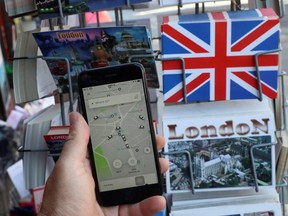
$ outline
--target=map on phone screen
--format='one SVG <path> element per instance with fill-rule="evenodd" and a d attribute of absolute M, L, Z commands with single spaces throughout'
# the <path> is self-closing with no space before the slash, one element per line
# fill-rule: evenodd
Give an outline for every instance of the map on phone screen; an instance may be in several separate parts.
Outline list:
<path fill-rule="evenodd" d="M 134 80 L 84 88 L 83 92 L 88 122 L 90 129 L 92 148 L 99 184 L 100 192 L 138 186 L 142 185 L 158 183 L 153 146 L 151 137 L 151 133 L 149 124 L 142 79 Z"/>

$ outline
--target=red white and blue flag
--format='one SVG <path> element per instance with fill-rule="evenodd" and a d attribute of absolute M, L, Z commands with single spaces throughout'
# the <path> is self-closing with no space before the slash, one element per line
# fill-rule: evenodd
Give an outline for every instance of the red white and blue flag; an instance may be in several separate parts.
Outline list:
<path fill-rule="evenodd" d="M 162 33 L 163 81 L 163 86 L 164 100 L 166 103 L 173 102 L 180 102 L 184 101 L 183 85 L 182 78 L 182 65 L 180 60 L 166 60 L 164 59 L 183 58 L 185 65 L 186 89 L 187 93 L 186 97 L 187 101 L 209 101 L 224 100 L 247 99 L 259 98 L 259 92 L 256 71 L 255 55 L 260 52 L 279 50 L 279 18 L 272 9 L 261 9 L 231 12 L 215 12 L 196 15 L 186 15 L 170 17 L 164 17 L 161 29 Z M 260 78 L 263 98 L 277 98 L 278 52 L 273 52 L 268 54 L 260 55 L 258 59 Z"/>

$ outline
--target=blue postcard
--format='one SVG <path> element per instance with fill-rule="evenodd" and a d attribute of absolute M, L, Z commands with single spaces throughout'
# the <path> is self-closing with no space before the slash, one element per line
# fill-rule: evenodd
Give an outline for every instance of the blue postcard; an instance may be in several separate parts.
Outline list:
<path fill-rule="evenodd" d="M 68 69 L 72 79 L 72 85 L 77 85 L 77 75 L 83 71 L 89 69 L 108 66 L 121 64 L 131 62 L 137 62 L 143 65 L 145 69 L 145 74 L 148 87 L 157 88 L 159 87 L 158 78 L 149 36 L 146 27 L 142 26 L 133 26 L 129 27 L 114 27 L 92 28 L 84 28 L 69 30 L 62 30 L 32 33 L 44 57 L 48 57 L 47 63 L 57 86 L 64 92 L 68 92 L 69 86 L 68 82 L 69 78 Z M 68 67 L 67 62 L 69 62 L 69 69 Z"/>

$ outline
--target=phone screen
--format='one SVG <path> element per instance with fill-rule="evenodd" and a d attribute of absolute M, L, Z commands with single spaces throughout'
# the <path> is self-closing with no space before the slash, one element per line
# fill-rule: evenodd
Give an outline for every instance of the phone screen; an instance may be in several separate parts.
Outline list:
<path fill-rule="evenodd" d="M 84 103 L 85 103 L 87 119 L 90 129 L 92 149 L 93 149 L 93 158 L 96 168 L 99 191 L 103 192 L 159 183 L 157 175 L 157 169 L 155 163 L 155 156 L 151 135 L 151 125 L 148 120 L 148 113 L 146 105 L 142 78 L 126 81 L 82 88 Z"/>

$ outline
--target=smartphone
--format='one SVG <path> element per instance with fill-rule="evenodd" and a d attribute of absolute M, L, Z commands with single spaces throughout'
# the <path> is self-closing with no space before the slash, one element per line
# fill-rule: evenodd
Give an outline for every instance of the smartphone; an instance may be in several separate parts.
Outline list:
<path fill-rule="evenodd" d="M 96 185 L 96 193 L 97 201 L 103 206 L 110 206 L 124 204 L 135 203 L 154 195 L 162 195 L 162 185 L 160 168 L 153 124 L 150 108 L 148 93 L 142 65 L 137 63 L 129 63 L 120 65 L 93 69 L 81 72 L 78 78 L 78 84 L 82 113 L 88 124 L 90 129 L 90 137 L 89 148 L 91 165 L 94 178 Z"/>

